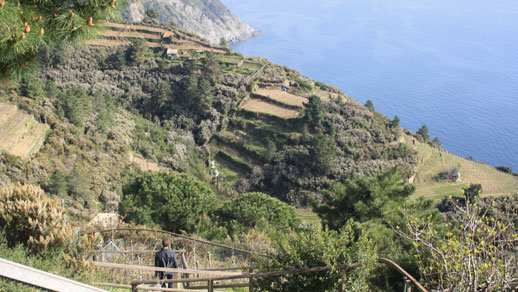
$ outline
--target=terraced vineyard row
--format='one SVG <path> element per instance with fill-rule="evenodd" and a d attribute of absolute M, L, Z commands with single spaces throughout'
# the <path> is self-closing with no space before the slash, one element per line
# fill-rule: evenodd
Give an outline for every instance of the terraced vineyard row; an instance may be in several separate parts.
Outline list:
<path fill-rule="evenodd" d="M 10 154 L 26 158 L 39 151 L 44 142 L 46 132 L 49 128 L 49 126 L 38 122 L 30 115 L 26 114 L 19 110 L 13 105 L 2 103 L 0 103 L 0 150 L 4 151 Z"/>
<path fill-rule="evenodd" d="M 129 44 L 130 41 L 137 38 L 146 40 L 149 47 L 157 47 L 164 46 L 169 48 L 185 50 L 210 51 L 223 54 L 227 52 L 225 48 L 217 46 L 213 46 L 185 32 L 178 30 L 172 32 L 164 28 L 149 26 L 107 22 L 103 23 L 106 29 L 101 33 L 100 38 L 87 41 L 87 44 L 98 46 L 119 46 Z M 172 43 L 166 35 L 167 34 L 172 34 L 173 43 Z"/>
<path fill-rule="evenodd" d="M 275 149 L 281 149 L 284 144 L 291 143 L 291 139 L 296 139 L 301 136 L 300 131 L 296 126 L 298 118 L 302 115 L 304 104 L 309 100 L 305 97 L 282 90 L 281 85 L 258 88 L 248 95 L 239 107 L 227 129 L 217 134 L 211 141 L 211 148 L 220 179 L 230 186 L 234 185 L 242 178 L 246 177 L 252 171 L 254 166 L 266 164 L 274 153 Z"/>

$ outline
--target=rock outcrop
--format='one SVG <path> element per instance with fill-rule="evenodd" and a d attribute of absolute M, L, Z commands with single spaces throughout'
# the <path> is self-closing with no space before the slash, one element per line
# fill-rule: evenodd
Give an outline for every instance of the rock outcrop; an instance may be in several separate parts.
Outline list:
<path fill-rule="evenodd" d="M 219 0 L 163 0 L 153 1 L 131 0 L 126 11 L 124 11 L 123 16 L 130 21 L 142 21 L 145 17 L 145 13 L 148 9 L 152 9 L 158 12 L 160 22 L 175 23 L 180 27 L 190 32 L 196 33 L 213 43 L 219 43 L 222 38 L 231 43 L 250 38 L 259 34 L 259 31 L 244 23 L 236 16 Z"/>

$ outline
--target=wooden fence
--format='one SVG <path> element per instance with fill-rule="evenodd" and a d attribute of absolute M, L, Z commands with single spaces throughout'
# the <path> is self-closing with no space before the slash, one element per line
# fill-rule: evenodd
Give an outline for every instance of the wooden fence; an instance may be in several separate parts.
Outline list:
<path fill-rule="evenodd" d="M 170 280 L 135 280 L 131 281 L 130 285 L 105 283 L 93 283 L 97 286 L 112 287 L 131 289 L 132 292 L 145 291 L 173 291 L 180 292 L 200 290 L 209 292 L 213 292 L 217 289 L 245 287 L 251 289 L 252 285 L 252 280 L 256 278 L 262 278 L 309 273 L 326 271 L 332 269 L 329 267 L 319 267 L 277 271 L 262 273 L 236 273 L 224 271 L 204 270 L 175 269 L 159 268 L 152 267 L 104 263 L 96 262 L 95 266 L 123 269 L 134 269 L 152 271 L 171 272 L 177 275 L 188 275 L 197 274 L 197 278 L 178 278 Z M 395 269 L 403 276 L 404 286 L 404 292 L 411 292 L 412 286 L 416 287 L 418 291 L 425 292 L 429 292 L 417 280 L 394 261 L 384 258 L 379 258 L 378 262 L 385 264 Z M 146 285 L 153 284 L 160 285 L 169 283 L 177 284 L 182 282 L 189 289 L 151 287 Z M 334 267 L 341 271 L 346 275 L 347 270 L 360 267 L 360 264 L 356 264 L 345 265 Z M 245 282 L 237 283 L 219 283 L 222 281 L 228 281 L 231 280 L 245 280 Z M 203 286 L 190 286 L 190 283 L 202 282 L 207 284 Z M 248 269 L 253 269 L 253 267 L 245 267 Z M 199 275 L 205 275 L 205 277 L 200 277 Z M 225 270 L 225 268 L 220 269 Z"/>
<path fill-rule="evenodd" d="M 184 235 L 172 232 L 162 230 L 142 228 L 118 228 L 112 229 L 102 230 L 94 232 L 90 232 L 90 234 L 95 233 L 113 233 L 123 231 L 131 231 L 140 232 L 144 231 L 146 232 L 166 234 L 175 237 L 181 238 L 192 241 L 229 250 L 246 254 L 255 255 L 263 257 L 269 257 L 269 255 L 262 253 L 255 252 L 226 245 L 212 242 L 210 241 L 194 238 Z"/>

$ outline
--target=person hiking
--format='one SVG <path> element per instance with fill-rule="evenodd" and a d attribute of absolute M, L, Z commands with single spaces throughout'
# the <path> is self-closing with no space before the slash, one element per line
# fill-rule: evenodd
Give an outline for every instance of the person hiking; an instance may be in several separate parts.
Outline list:
<path fill-rule="evenodd" d="M 155 254 L 155 267 L 168 268 L 178 268 L 176 253 L 170 248 L 170 242 L 167 238 L 162 241 L 163 248 Z M 173 278 L 173 274 L 170 272 L 162 272 L 156 271 L 155 273 L 162 281 L 165 277 L 169 280 Z M 169 283 L 167 288 L 173 288 L 173 283 Z M 166 287 L 165 283 L 161 285 L 164 289 Z"/>

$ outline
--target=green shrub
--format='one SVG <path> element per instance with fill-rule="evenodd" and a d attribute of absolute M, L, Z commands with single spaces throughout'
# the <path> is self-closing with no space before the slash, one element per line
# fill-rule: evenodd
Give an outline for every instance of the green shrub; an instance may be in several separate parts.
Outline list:
<path fill-rule="evenodd" d="M 300 78 L 299 77 L 296 81 L 298 85 L 302 90 L 307 91 L 311 91 L 313 90 L 313 86 L 308 82 Z"/>
<path fill-rule="evenodd" d="M 292 229 L 300 227 L 301 220 L 298 217 L 294 208 L 279 200 L 271 197 L 265 194 L 257 193 L 248 193 L 242 194 L 239 198 L 226 202 L 216 213 L 220 223 L 228 229 L 230 235 L 239 235 L 248 232 L 251 228 L 271 226 L 273 230 L 281 232 L 288 232 Z"/>
<path fill-rule="evenodd" d="M 510 174 L 513 174 L 513 172 L 511 168 L 507 166 L 496 166 L 495 168 L 499 171 Z"/>
<path fill-rule="evenodd" d="M 172 172 L 163 172 L 157 173 L 147 172 L 132 181 L 123 187 L 123 195 L 120 207 L 121 213 L 127 216 L 126 220 L 139 224 L 151 226 L 157 226 L 165 230 L 176 232 L 183 230 L 190 232 L 194 231 L 196 225 L 199 221 L 202 214 L 211 212 L 215 207 L 216 198 L 212 191 L 206 184 L 199 181 L 189 175 Z"/>
<path fill-rule="evenodd" d="M 302 232 L 289 234 L 280 241 L 277 252 L 272 254 L 269 263 L 262 264 L 259 269 L 265 271 L 291 270 L 318 267 L 328 267 L 329 269 L 325 271 L 264 278 L 257 279 L 254 283 L 254 291 L 284 292 L 299 291 L 313 292 L 328 291 L 370 291 L 367 283 L 367 279 L 374 268 L 377 257 L 375 245 L 362 236 L 357 242 L 350 223 L 339 231 L 325 230 L 315 227 Z M 359 263 L 361 267 L 346 271 L 347 277 L 339 267 L 353 263 Z"/>

